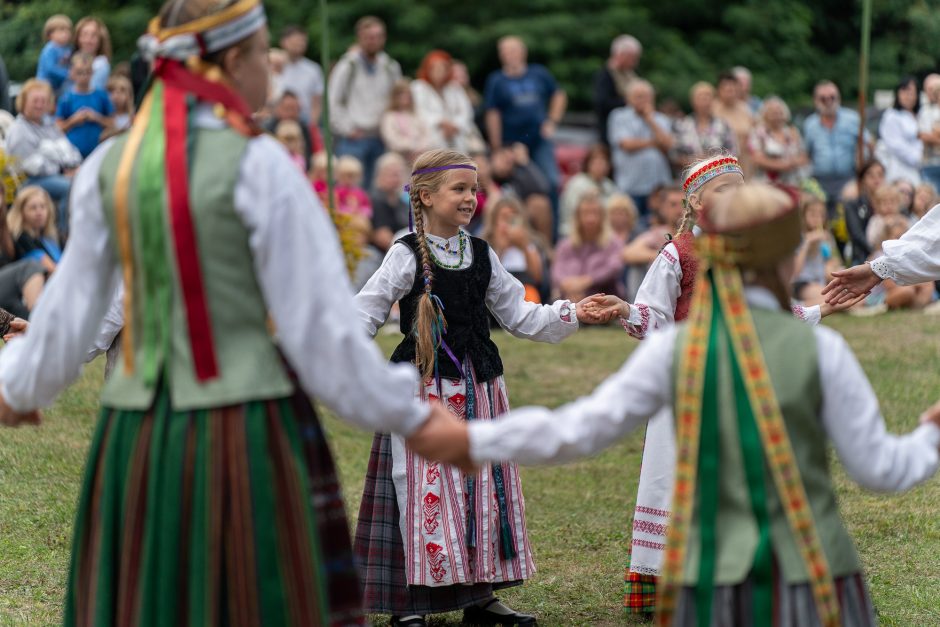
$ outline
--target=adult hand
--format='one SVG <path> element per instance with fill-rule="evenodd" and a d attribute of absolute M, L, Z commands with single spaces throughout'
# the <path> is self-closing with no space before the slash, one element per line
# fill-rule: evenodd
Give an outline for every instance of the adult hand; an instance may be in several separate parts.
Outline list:
<path fill-rule="evenodd" d="M 845 270 L 833 272 L 833 280 L 823 289 L 822 294 L 827 296 L 825 301 L 831 305 L 838 305 L 852 300 L 871 291 L 882 279 L 873 272 L 869 264 L 862 264 Z"/>
<path fill-rule="evenodd" d="M 920 424 L 932 423 L 940 428 L 940 401 L 938 401 L 923 412 L 920 417 Z"/>
<path fill-rule="evenodd" d="M 818 229 L 811 231 L 804 233 L 804 243 L 809 244 L 821 243 L 827 239 L 827 232 L 823 229 Z"/>
<path fill-rule="evenodd" d="M 541 134 L 543 138 L 548 139 L 552 139 L 556 133 L 557 127 L 556 123 L 550 119 L 545 119 L 541 126 Z"/>
<path fill-rule="evenodd" d="M 439 125 L 441 132 L 446 139 L 450 139 L 457 135 L 459 131 L 459 129 L 456 125 L 451 122 L 447 120 L 442 120 Z"/>
<path fill-rule="evenodd" d="M 15 317 L 10 323 L 9 329 L 6 335 L 3 336 L 3 340 L 6 342 L 17 336 L 21 335 L 25 333 L 29 325 L 28 321 L 18 317 Z"/>
<path fill-rule="evenodd" d="M 406 439 L 407 445 L 416 453 L 429 460 L 436 460 L 456 466 L 466 473 L 474 473 L 476 468 L 470 457 L 470 449 L 469 436 L 466 422 L 460 420 L 438 402 L 432 402 L 431 412 L 425 423 Z"/>
<path fill-rule="evenodd" d="M 17 427 L 24 424 L 30 424 L 38 426 L 41 421 L 40 412 L 34 411 L 23 413 L 17 412 L 8 405 L 0 393 L 0 425 L 8 427 Z"/>
<path fill-rule="evenodd" d="M 614 295 L 597 294 L 586 298 L 583 302 L 588 313 L 597 319 L 599 323 L 605 323 L 617 317 L 628 319 L 630 311 L 630 305 L 626 302 Z"/>
<path fill-rule="evenodd" d="M 513 225 L 507 228 L 507 239 L 512 245 L 525 251 L 529 244 L 529 236 L 528 229 L 522 225 Z"/>

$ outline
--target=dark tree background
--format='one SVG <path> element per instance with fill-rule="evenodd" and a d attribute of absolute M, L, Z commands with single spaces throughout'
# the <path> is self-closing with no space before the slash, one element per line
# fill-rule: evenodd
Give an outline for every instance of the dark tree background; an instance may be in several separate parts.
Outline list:
<path fill-rule="evenodd" d="M 611 39 L 622 32 L 635 35 L 646 47 L 639 72 L 654 83 L 662 94 L 686 104 L 688 87 L 697 80 L 714 80 L 720 71 L 736 64 L 747 65 L 753 73 L 755 94 L 777 93 L 795 105 L 808 105 L 813 84 L 820 78 L 831 78 L 841 86 L 846 101 L 856 98 L 861 0 L 726 0 L 720 3 L 705 0 L 503 0 L 484 2 L 456 2 L 449 0 L 334 0 L 330 7 L 332 54 L 334 59 L 353 41 L 352 25 L 359 16 L 375 13 L 389 24 L 389 52 L 400 61 L 406 73 L 413 74 L 426 50 L 442 47 L 467 63 L 476 86 L 481 89 L 487 73 L 498 66 L 494 41 L 505 34 L 518 34 L 529 44 L 531 61 L 545 63 L 568 91 L 572 109 L 589 110 L 592 76 L 604 62 Z M 32 0 L 18 1 L 0 0 L 0 51 L 14 80 L 23 80 L 33 74 L 41 45 L 42 24 L 50 14 L 62 12 L 76 19 L 89 14 L 102 18 L 112 32 L 116 61 L 129 58 L 136 39 L 161 3 L 157 0 Z M 903 74 L 924 75 L 940 67 L 940 0 L 879 0 L 874 3 L 870 84 L 873 89 L 890 89 Z M 306 26 L 311 35 L 311 57 L 319 59 L 320 26 L 317 0 L 266 0 L 273 35 L 289 22 Z"/>

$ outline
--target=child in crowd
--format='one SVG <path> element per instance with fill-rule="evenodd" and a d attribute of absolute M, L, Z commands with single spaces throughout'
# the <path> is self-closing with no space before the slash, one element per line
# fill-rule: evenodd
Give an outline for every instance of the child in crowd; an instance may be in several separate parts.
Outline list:
<path fill-rule="evenodd" d="M 933 301 L 935 286 L 933 282 L 927 282 L 910 285 L 899 285 L 891 279 L 887 279 L 874 288 L 869 298 L 878 297 L 881 291 L 881 301 L 888 310 L 908 309 L 920 310 L 924 308 Z M 899 240 L 909 229 L 909 221 L 903 216 L 892 216 L 885 219 L 882 233 L 880 233 L 873 259 L 877 259 L 883 255 L 882 246 L 883 242 L 889 240 Z"/>
<path fill-rule="evenodd" d="M 610 228 L 615 237 L 625 244 L 629 242 L 633 239 L 633 232 L 636 227 L 638 219 L 638 214 L 635 203 L 628 195 L 616 193 L 610 196 L 606 202 L 606 207 Z"/>
<path fill-rule="evenodd" d="M 382 116 L 380 124 L 380 133 L 386 149 L 399 153 L 408 163 L 412 163 L 416 157 L 428 147 L 428 130 L 422 120 L 416 115 L 410 84 L 408 80 L 399 80 L 394 84 L 389 99 L 389 105 L 387 110 Z"/>
<path fill-rule="evenodd" d="M 894 185 L 883 185 L 875 191 L 871 200 L 872 204 L 873 214 L 869 220 L 865 231 L 868 244 L 873 251 L 879 248 L 882 233 L 883 233 L 888 219 L 902 215 L 901 207 L 903 198 L 901 193 Z"/>
<path fill-rule="evenodd" d="M 67 15 L 57 14 L 46 19 L 43 31 L 43 37 L 46 42 L 40 54 L 36 74 L 37 79 L 44 80 L 52 86 L 54 92 L 58 94 L 69 77 L 69 59 L 72 53 L 71 41 L 72 37 L 72 21 Z"/>
<path fill-rule="evenodd" d="M 93 58 L 92 68 L 91 89 L 106 91 L 111 71 L 110 61 L 112 53 L 111 39 L 106 25 L 100 20 L 94 17 L 83 17 L 77 24 L 75 28 L 76 52 L 86 54 Z"/>
<path fill-rule="evenodd" d="M 371 202 L 368 195 L 361 186 L 363 181 L 364 170 L 361 162 L 353 156 L 345 155 L 337 159 L 336 170 L 336 187 L 335 191 L 337 203 L 336 210 L 341 213 L 346 213 L 360 215 L 371 220 L 372 214 Z"/>
<path fill-rule="evenodd" d="M 540 287 L 543 283 L 544 265 L 542 253 L 534 241 L 534 237 L 526 219 L 524 209 L 519 201 L 512 196 L 505 196 L 493 203 L 485 216 L 482 237 L 496 254 L 504 268 L 525 286 L 525 300 L 541 304 Z"/>
<path fill-rule="evenodd" d="M 327 182 L 329 174 L 328 169 L 328 162 L 332 160 L 335 169 L 335 158 L 329 157 L 325 151 L 319 151 L 312 156 L 310 169 L 308 173 L 308 177 L 316 193 L 325 207 L 329 207 L 336 203 L 331 203 L 327 197 L 327 193 L 328 187 Z"/>
<path fill-rule="evenodd" d="M 800 208 L 802 220 L 803 237 L 800 247 L 797 251 L 793 274 L 795 278 L 792 289 L 792 296 L 806 306 L 819 305 L 823 303 L 822 290 L 831 279 L 831 273 L 843 269 L 834 238 L 826 225 L 827 211 L 825 201 L 816 197 L 808 197 L 802 203 Z"/>
<path fill-rule="evenodd" d="M 298 122 L 291 120 L 282 120 L 276 125 L 274 134 L 280 143 L 287 149 L 291 160 L 298 168 L 302 173 L 306 170 L 305 164 L 304 145 L 301 126 Z"/>
<path fill-rule="evenodd" d="M 932 184 L 924 182 L 916 187 L 910 215 L 912 222 L 918 221 L 939 202 L 937 191 Z"/>
<path fill-rule="evenodd" d="M 47 273 L 53 272 L 61 258 L 62 252 L 59 243 L 55 217 L 55 209 L 49 194 L 39 186 L 26 186 L 19 191 L 7 219 L 10 233 L 14 240 L 17 259 L 29 259 L 40 262 Z"/>
<path fill-rule="evenodd" d="M 112 103 L 114 110 L 111 127 L 105 134 L 113 135 L 127 130 L 132 124 L 135 111 L 133 86 L 130 80 L 124 76 L 116 75 L 110 77 L 107 82 L 107 91 Z"/>
<path fill-rule="evenodd" d="M 472 160 L 461 153 L 435 149 L 418 157 L 409 185 L 416 232 L 396 242 L 379 269 L 355 299 L 363 321 L 372 336 L 384 324 L 393 303 L 400 301 L 402 342 L 392 355 L 392 362 L 415 362 L 425 382 L 415 391 L 423 398 L 437 398 L 457 416 L 473 422 L 496 420 L 509 409 L 500 353 L 488 335 L 490 313 L 515 337 L 556 343 L 577 331 L 580 308 L 568 300 L 542 306 L 524 301 L 525 288 L 505 270 L 487 243 L 464 233 L 476 209 L 477 174 Z M 356 531 L 355 549 L 362 565 L 366 612 L 393 615 L 392 626 L 424 627 L 426 614 L 464 609 L 465 624 L 533 625 L 536 619 L 506 607 L 493 596 L 494 589 L 519 584 L 535 571 L 528 539 L 520 478 L 514 464 L 496 464 L 466 476 L 455 467 L 429 462 L 412 451 L 399 436 L 378 433 L 374 439 Z"/>
<path fill-rule="evenodd" d="M 59 98 L 56 113 L 59 126 L 85 159 L 98 146 L 103 131 L 111 125 L 111 118 L 114 113 L 114 107 L 106 90 L 91 88 L 93 58 L 84 53 L 77 53 L 72 56 L 70 76 L 73 85 Z"/>
<path fill-rule="evenodd" d="M 643 424 L 651 414 L 674 407 L 677 449 L 667 462 L 675 471 L 676 483 L 668 529 L 658 540 L 666 548 L 657 606 L 659 625 L 833 625 L 873 627 L 877 620 L 854 543 L 840 516 L 827 452 L 830 440 L 851 479 L 874 491 L 904 491 L 932 477 L 940 464 L 940 403 L 926 410 L 914 431 L 901 437 L 888 433 L 869 381 L 845 340 L 830 328 L 804 326 L 790 316 L 787 294 L 792 272 L 792 252 L 800 240 L 799 219 L 789 196 L 765 185 L 737 189 L 723 202 L 709 206 L 706 242 L 689 322 L 649 337 L 620 369 L 590 395 L 554 410 L 534 406 L 515 411 L 502 421 L 469 423 L 447 422 L 423 443 L 444 463 L 457 464 L 466 470 L 506 459 L 524 463 L 566 462 L 596 453 Z"/>
<path fill-rule="evenodd" d="M 408 228 L 411 211 L 407 193 L 403 191 L 407 166 L 404 160 L 397 152 L 387 152 L 376 161 L 373 190 L 370 198 L 373 211 L 372 226 L 372 242 L 384 255 L 394 243 L 396 233 Z"/>

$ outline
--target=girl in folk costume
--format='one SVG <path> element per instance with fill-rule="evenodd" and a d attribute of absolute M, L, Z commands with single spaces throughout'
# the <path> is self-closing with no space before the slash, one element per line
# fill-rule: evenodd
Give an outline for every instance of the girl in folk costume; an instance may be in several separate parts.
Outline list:
<path fill-rule="evenodd" d="M 380 353 L 348 315 L 354 301 L 333 227 L 306 181 L 280 145 L 254 128 L 250 114 L 265 103 L 268 38 L 264 9 L 259 0 L 171 0 L 152 23 L 141 44 L 154 61 L 153 82 L 130 131 L 101 145 L 83 164 L 72 187 L 73 227 L 69 247 L 33 314 L 31 328 L 0 354 L 0 423 L 38 423 L 38 409 L 76 378 L 118 285 L 124 282 L 123 359 L 103 390 L 101 416 L 90 449 L 76 520 L 64 620 L 65 625 L 344 625 L 365 623 L 344 508 L 329 449 L 307 395 L 317 396 L 351 422 L 370 429 L 388 429 L 406 435 L 431 426 L 428 407 L 400 391 L 418 384 L 413 367 L 383 365 Z M 269 314 L 278 331 L 279 347 L 267 333 Z"/>
<path fill-rule="evenodd" d="M 698 277 L 688 322 L 651 335 L 614 374 L 591 395 L 554 410 L 534 407 L 517 410 L 499 422 L 462 424 L 453 420 L 422 443 L 438 452 L 442 461 L 464 467 L 510 458 L 521 463 L 562 462 L 593 454 L 644 423 L 662 407 L 673 404 L 677 430 L 676 483 L 665 558 L 657 588 L 658 625 L 765 625 L 837 627 L 876 625 L 876 620 L 854 545 L 841 520 L 827 460 L 829 438 L 849 475 L 866 488 L 888 491 L 905 490 L 932 476 L 940 464 L 940 405 L 926 410 L 916 431 L 900 437 L 887 433 L 873 390 L 845 340 L 830 328 L 801 324 L 790 315 L 787 288 L 793 276 L 793 254 L 800 242 L 800 219 L 791 197 L 763 184 L 737 189 L 713 209 L 700 242 Z"/>
<path fill-rule="evenodd" d="M 665 245 L 650 267 L 637 293 L 635 304 L 631 305 L 613 296 L 596 299 L 596 306 L 605 305 L 598 315 L 617 315 L 626 332 L 638 339 L 645 339 L 649 332 L 683 321 L 689 313 L 699 264 L 693 228 L 704 207 L 712 204 L 744 183 L 743 173 L 736 159 L 728 155 L 720 154 L 692 164 L 686 171 L 683 188 L 686 196 L 686 208 L 676 236 Z M 628 612 L 647 614 L 655 611 L 656 577 L 660 572 L 670 516 L 670 497 L 673 485 L 673 460 L 675 456 L 673 421 L 667 406 L 648 423 L 635 508 L 629 562 L 624 576 L 626 587 L 623 605 Z M 795 316 L 811 324 L 817 324 L 821 318 L 834 310 L 830 307 L 804 307 L 797 305 L 791 308 Z"/>
<path fill-rule="evenodd" d="M 545 306 L 525 301 L 525 288 L 504 269 L 487 243 L 463 232 L 476 210 L 477 175 L 475 163 L 463 153 L 438 149 L 419 156 L 409 183 L 415 231 L 392 246 L 382 265 L 356 297 L 361 316 L 373 336 L 385 322 L 393 303 L 400 302 L 403 339 L 392 356 L 393 362 L 415 362 L 425 381 L 416 391 L 421 398 L 439 399 L 456 415 L 468 421 L 491 421 L 509 410 L 502 361 L 489 335 L 490 312 L 515 337 L 557 343 L 576 331 L 583 307 L 564 300 Z M 399 436 L 375 435 L 355 537 L 355 550 L 364 567 L 366 611 L 392 615 L 393 625 L 425 625 L 424 615 L 464 609 L 464 620 L 474 624 L 535 625 L 534 617 L 515 612 L 495 600 L 493 589 L 520 584 L 535 571 L 527 532 L 519 472 L 513 464 L 495 464 L 468 476 L 451 466 L 429 462 L 407 446 Z"/>

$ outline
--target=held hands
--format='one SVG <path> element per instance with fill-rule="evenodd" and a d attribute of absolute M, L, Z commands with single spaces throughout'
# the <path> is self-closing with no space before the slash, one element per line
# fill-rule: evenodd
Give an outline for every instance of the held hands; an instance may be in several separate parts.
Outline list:
<path fill-rule="evenodd" d="M 616 318 L 629 318 L 630 304 L 613 295 L 595 294 L 584 299 L 577 304 L 579 322 L 590 324 L 605 324 Z M 585 318 L 582 321 L 582 311 Z"/>
<path fill-rule="evenodd" d="M 834 305 L 824 301 L 820 306 L 820 315 L 822 319 L 832 314 L 848 310 L 861 302 L 868 296 L 869 292 L 865 292 L 849 300 L 841 301 Z"/>
<path fill-rule="evenodd" d="M 2 338 L 6 342 L 17 336 L 24 334 L 28 328 L 29 324 L 26 320 L 16 317 L 10 323 L 8 331 Z"/>
<path fill-rule="evenodd" d="M 470 445 L 467 424 L 452 414 L 439 402 L 431 402 L 431 412 L 426 421 L 405 441 L 409 448 L 426 459 L 439 461 L 456 466 L 468 474 L 475 472 L 476 468 L 470 457 Z"/>
<path fill-rule="evenodd" d="M 17 427 L 24 424 L 39 425 L 41 421 L 40 413 L 36 410 L 25 413 L 19 413 L 12 409 L 6 402 L 2 395 L 0 395 L 0 425 L 8 427 Z"/>
<path fill-rule="evenodd" d="M 940 428 L 940 401 L 939 401 L 928 408 L 920 415 L 920 424 L 932 423 Z"/>
<path fill-rule="evenodd" d="M 822 294 L 827 295 L 826 303 L 833 306 L 847 303 L 867 294 L 882 280 L 873 272 L 868 264 L 863 264 L 844 270 L 833 272 L 833 280 L 823 289 Z"/>

